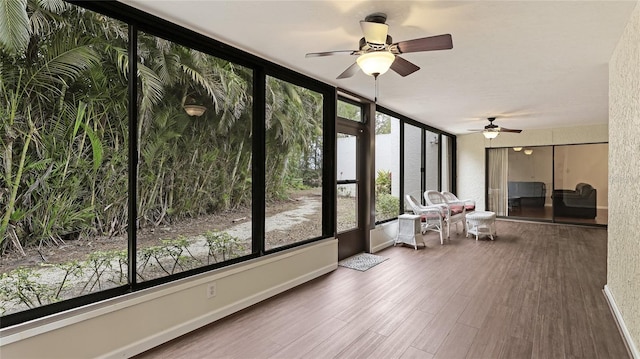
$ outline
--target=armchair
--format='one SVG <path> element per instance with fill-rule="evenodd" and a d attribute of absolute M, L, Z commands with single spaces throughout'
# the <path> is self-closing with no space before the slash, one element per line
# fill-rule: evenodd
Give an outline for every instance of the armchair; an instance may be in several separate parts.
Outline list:
<path fill-rule="evenodd" d="M 406 200 L 409 205 L 412 209 L 415 215 L 419 215 L 421 218 L 421 231 L 423 235 L 427 231 L 433 231 L 438 232 L 440 236 L 441 244 L 443 244 L 443 237 L 442 233 L 443 225 L 443 217 L 442 212 L 440 207 L 428 206 L 424 206 L 418 203 L 414 197 L 410 195 L 406 195 Z"/>
<path fill-rule="evenodd" d="M 448 202 L 443 194 L 434 190 L 429 190 L 424 193 L 424 197 L 427 203 L 432 206 L 439 206 L 443 208 L 443 212 L 445 216 L 445 221 L 447 224 L 447 238 L 450 238 L 450 226 L 453 222 L 456 226 L 456 231 L 458 231 L 458 225 L 460 222 L 463 226 L 463 230 L 466 226 L 465 225 L 466 209 L 462 202 Z"/>
<path fill-rule="evenodd" d="M 577 183 L 575 190 L 570 190 L 562 189 L 553 191 L 553 204 L 554 216 L 564 217 L 585 218 L 592 219 L 596 217 L 597 199 L 597 190 L 590 185 L 585 183 Z"/>
<path fill-rule="evenodd" d="M 444 192 L 441 192 L 445 199 L 448 203 L 453 204 L 455 203 L 464 205 L 465 209 L 467 213 L 475 210 L 476 205 L 475 200 L 469 199 L 460 200 L 457 196 L 452 193 L 447 191 L 442 191 Z"/>

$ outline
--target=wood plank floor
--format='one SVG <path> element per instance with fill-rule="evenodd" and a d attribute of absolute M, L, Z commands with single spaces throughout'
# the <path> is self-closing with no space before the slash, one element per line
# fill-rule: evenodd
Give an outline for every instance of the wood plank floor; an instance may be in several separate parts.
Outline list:
<path fill-rule="evenodd" d="M 507 221 L 497 221 L 497 240 L 467 238 L 452 233 L 451 239 L 441 246 L 436 233 L 425 234 L 426 248 L 392 247 L 377 253 L 388 260 L 365 272 L 340 267 L 333 272 L 142 354 L 135 358 L 536 358 L 630 358 L 602 293 L 606 278 L 607 233 L 606 229 Z"/>
<path fill-rule="evenodd" d="M 528 207 L 524 206 L 510 211 L 508 217 L 520 219 L 546 220 L 564 224 L 576 224 L 599 225 L 608 225 L 608 209 L 604 208 L 598 208 L 596 211 L 596 217 L 592 219 L 569 217 L 553 217 L 553 208 L 549 206 L 541 207 Z"/>

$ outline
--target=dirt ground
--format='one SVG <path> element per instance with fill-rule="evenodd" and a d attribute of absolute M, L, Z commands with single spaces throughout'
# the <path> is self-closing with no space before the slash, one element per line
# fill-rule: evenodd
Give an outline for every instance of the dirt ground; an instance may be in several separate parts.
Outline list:
<path fill-rule="evenodd" d="M 73 260 L 84 260 L 91 252 L 114 250 L 127 248 L 127 235 L 110 237 L 91 237 L 68 240 L 59 246 L 46 246 L 25 248 L 26 257 L 14 251 L 6 253 L 0 257 L 0 273 L 5 273 L 20 267 L 38 267 L 42 264 L 49 263 L 63 263 Z M 176 238 L 180 236 L 191 237 L 197 236 L 207 231 L 221 231 L 242 223 L 251 221 L 251 208 L 247 207 L 232 211 L 208 215 L 182 221 L 179 223 L 151 228 L 144 228 L 137 231 L 138 246 L 142 248 L 157 245 L 163 240 Z M 308 216 L 311 221 L 292 226 L 283 231 L 269 231 L 267 247 L 273 247 L 290 243 L 292 238 L 306 238 L 307 234 L 316 232 L 309 226 L 320 226 L 319 220 L 312 220 L 314 216 Z M 267 203 L 267 217 L 286 211 L 294 210 L 310 197 L 321 199 L 320 192 L 316 189 L 293 192 L 288 200 Z M 340 199 L 338 203 L 340 213 L 348 213 L 350 208 L 353 212 L 353 199 Z"/>

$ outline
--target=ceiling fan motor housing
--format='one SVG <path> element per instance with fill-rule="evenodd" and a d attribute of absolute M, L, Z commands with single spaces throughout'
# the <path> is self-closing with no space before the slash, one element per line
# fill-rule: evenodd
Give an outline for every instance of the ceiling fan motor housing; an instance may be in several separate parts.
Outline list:
<path fill-rule="evenodd" d="M 387 46 L 392 45 L 393 41 L 391 36 L 387 35 L 386 38 L 386 44 L 379 44 L 367 43 L 365 38 L 363 37 L 360 39 L 359 44 L 359 50 L 362 51 L 366 51 L 367 49 L 367 44 L 370 49 L 375 50 L 382 50 Z"/>
<path fill-rule="evenodd" d="M 496 129 L 500 126 L 493 124 L 493 120 L 494 122 L 496 118 L 495 117 L 491 117 L 486 119 L 491 123 L 488 126 L 487 124 L 484 128 L 487 130 Z"/>
<path fill-rule="evenodd" d="M 384 13 L 380 12 L 376 12 L 369 15 L 365 17 L 365 21 L 367 22 L 371 22 L 384 24 L 386 23 L 387 15 Z"/>

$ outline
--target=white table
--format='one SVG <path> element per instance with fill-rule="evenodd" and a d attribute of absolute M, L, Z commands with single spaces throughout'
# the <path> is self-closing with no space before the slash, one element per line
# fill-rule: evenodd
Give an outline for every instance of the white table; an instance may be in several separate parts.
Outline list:
<path fill-rule="evenodd" d="M 421 242 L 424 247 L 425 245 L 421 233 L 421 229 L 420 216 L 411 214 L 403 214 L 398 216 L 398 233 L 395 241 L 394 246 L 399 243 L 405 243 L 413 246 L 417 251 L 417 241 Z M 416 239 L 416 234 L 419 234 L 418 239 Z"/>
<path fill-rule="evenodd" d="M 474 211 L 466 215 L 467 233 L 467 237 L 471 234 L 475 235 L 477 241 L 480 235 L 488 235 L 493 241 L 495 236 L 497 236 L 495 225 L 496 213 L 488 211 Z"/>

